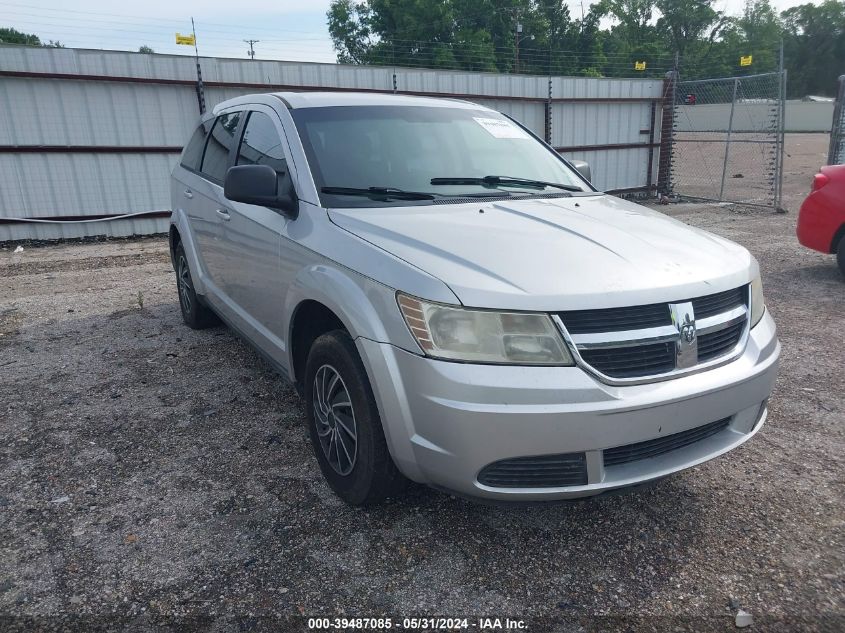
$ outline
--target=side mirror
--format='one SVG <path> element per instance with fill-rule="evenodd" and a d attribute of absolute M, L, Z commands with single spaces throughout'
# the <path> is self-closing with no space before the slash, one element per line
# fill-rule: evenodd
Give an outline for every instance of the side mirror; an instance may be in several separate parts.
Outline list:
<path fill-rule="evenodd" d="M 571 160 L 570 162 L 573 167 L 589 182 L 591 182 L 591 169 L 589 163 L 585 161 L 579 160 Z"/>
<path fill-rule="evenodd" d="M 242 165 L 229 168 L 224 181 L 224 196 L 229 200 L 277 209 L 294 218 L 298 215 L 298 200 L 291 184 L 287 192 L 278 192 L 280 182 L 277 172 L 271 167 L 267 165 Z"/>

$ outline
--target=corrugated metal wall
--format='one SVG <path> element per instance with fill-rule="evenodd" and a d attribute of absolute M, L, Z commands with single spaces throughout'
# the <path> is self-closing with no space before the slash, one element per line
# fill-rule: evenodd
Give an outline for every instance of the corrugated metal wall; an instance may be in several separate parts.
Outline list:
<path fill-rule="evenodd" d="M 169 206 L 169 171 L 198 120 L 195 61 L 191 57 L 70 49 L 0 46 L 0 239 L 50 239 L 102 234 L 125 235 L 166 231 Z M 655 180 L 662 82 L 653 80 L 546 77 L 288 62 L 201 58 L 207 106 L 250 92 L 303 89 L 364 90 L 442 95 L 475 101 L 515 117 L 568 157 L 588 160 L 593 167 L 594 183 L 603 190 L 644 190 Z M 157 211 L 160 216 L 82 223 L 78 220 Z M 62 219 L 64 223 L 22 223 L 12 219 Z"/>
<path fill-rule="evenodd" d="M 830 132 L 834 108 L 834 102 L 808 102 L 788 99 L 785 103 L 785 132 Z M 715 104 L 685 105 L 678 106 L 676 130 L 680 132 L 719 132 L 727 130 L 730 117 L 731 107 L 729 103 Z M 740 132 L 754 132 L 765 128 L 772 115 L 775 104 L 755 103 L 745 103 L 735 109 L 732 130 Z"/>

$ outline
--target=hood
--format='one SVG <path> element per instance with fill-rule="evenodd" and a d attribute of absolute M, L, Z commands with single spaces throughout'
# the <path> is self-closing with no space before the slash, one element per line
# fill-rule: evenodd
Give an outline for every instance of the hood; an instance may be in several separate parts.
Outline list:
<path fill-rule="evenodd" d="M 446 282 L 464 306 L 489 308 L 549 311 L 634 305 L 686 299 L 730 289 L 749 282 L 757 273 L 757 263 L 745 249 L 729 241 L 670 218 L 658 212 L 605 194 L 563 198 L 381 208 L 329 209 L 330 219 L 337 225 Z M 414 289 L 398 288 L 412 293 Z"/>

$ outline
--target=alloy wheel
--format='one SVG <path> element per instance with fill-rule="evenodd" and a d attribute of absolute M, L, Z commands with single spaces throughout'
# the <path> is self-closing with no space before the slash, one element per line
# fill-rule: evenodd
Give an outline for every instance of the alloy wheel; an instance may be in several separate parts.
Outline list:
<path fill-rule="evenodd" d="M 354 411 L 349 393 L 343 380 L 335 368 L 329 365 L 323 365 L 316 371 L 313 387 L 313 398 L 314 418 L 318 437 L 325 457 L 334 471 L 343 476 L 348 475 L 354 468 L 357 456 L 357 428 Z"/>
<path fill-rule="evenodd" d="M 178 266 L 178 278 L 179 294 L 183 309 L 186 314 L 190 314 L 192 304 L 192 300 L 191 296 L 192 288 L 190 273 L 186 260 L 184 256 L 180 256 Z"/>

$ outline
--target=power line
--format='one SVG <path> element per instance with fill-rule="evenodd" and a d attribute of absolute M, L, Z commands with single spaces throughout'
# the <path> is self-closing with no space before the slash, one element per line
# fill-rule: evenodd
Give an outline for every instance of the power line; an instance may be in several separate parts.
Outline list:
<path fill-rule="evenodd" d="M 98 13 L 74 10 L 63 10 L 16 3 L 0 2 L 0 6 L 28 7 L 58 13 L 73 13 L 77 14 L 120 17 L 120 21 L 110 20 L 92 20 L 101 23 L 127 25 L 126 17 L 137 17 L 145 22 L 139 24 L 127 23 L 131 26 L 139 26 L 143 29 L 112 28 L 112 31 L 143 34 L 148 35 L 159 35 L 156 31 L 145 30 L 149 28 L 155 28 L 163 22 L 174 23 L 183 23 L 176 20 L 166 20 L 136 16 L 117 16 L 116 14 Z M 443 45 L 455 47 L 470 48 L 487 51 L 489 49 L 506 51 L 508 55 L 512 49 L 506 46 L 500 46 L 454 42 Z M 201 23 L 201 34 L 203 41 L 209 40 L 218 41 L 237 41 L 236 39 L 209 35 L 208 32 L 220 33 L 218 29 L 210 29 L 205 25 L 215 23 Z M 307 41 L 324 42 L 328 44 L 328 38 L 305 38 L 283 39 L 264 38 L 263 42 L 292 42 L 303 43 Z M 421 45 L 431 45 L 435 43 L 424 43 L 398 38 L 391 38 L 390 43 L 395 46 L 405 44 Z M 81 22 L 87 25 L 91 22 L 92 18 L 83 18 L 61 17 L 60 19 Z M 619 58 L 630 59 L 630 55 L 608 52 L 603 55 L 608 58 Z M 71 29 L 83 29 L 88 33 L 90 29 L 70 24 L 59 23 L 58 26 Z M 565 51 L 561 50 L 555 52 L 564 53 L 583 54 L 579 51 Z M 56 25 L 55 22 L 42 22 L 37 25 Z M 530 49 L 521 46 L 520 51 L 524 50 L 526 55 L 530 53 Z M 230 34 L 232 25 L 227 25 L 229 28 L 222 32 Z M 548 49 L 535 49 L 541 51 L 545 54 Z M 54 19 L 59 16 L 48 16 Z M 285 29 L 272 29 L 276 31 Z M 34 14 L 22 14 L 31 16 Z M 160 28 L 172 28 L 163 26 Z"/>
<path fill-rule="evenodd" d="M 466 45 L 459 43 L 445 43 L 396 40 L 390 44 L 390 50 L 369 50 L 369 56 L 373 57 L 389 55 L 394 56 L 411 54 L 424 55 L 429 52 L 439 52 L 445 49 L 462 57 L 476 56 L 481 59 L 491 55 L 498 57 L 509 57 L 512 53 L 513 48 L 505 46 L 484 46 Z M 634 56 L 620 53 L 595 53 L 563 49 L 554 50 L 522 47 L 520 52 L 524 60 L 544 60 L 552 56 L 569 55 L 581 61 L 587 60 L 604 65 L 620 64 L 625 65 L 631 62 Z M 283 50 L 304 53 L 314 52 L 307 49 L 313 43 L 306 41 L 280 40 L 261 40 L 269 43 L 268 50 Z M 216 36 L 203 36 L 201 32 L 198 38 L 206 49 L 211 45 L 223 43 L 245 41 L 232 38 L 223 38 Z M 75 36 L 77 31 L 88 31 L 76 25 L 65 25 L 58 29 L 54 29 L 51 33 L 63 36 Z M 152 31 L 128 29 L 114 29 L 115 32 L 124 32 L 144 36 L 171 36 Z M 126 38 L 110 34 L 101 34 L 99 40 L 124 42 Z M 644 56 L 655 64 L 662 59 L 669 63 L 669 55 L 661 56 Z M 294 43 L 298 46 L 287 46 L 283 48 L 273 46 L 273 42 Z"/>
<path fill-rule="evenodd" d="M 602 52 L 524 46 L 522 42 L 532 36 L 523 34 L 522 7 L 509 7 L 501 11 L 516 18 L 515 41 L 507 45 L 508 29 L 498 21 L 506 30 L 495 37 L 498 42 L 422 41 L 399 38 L 370 42 L 363 60 L 372 65 L 399 65 L 408 67 L 499 72 L 511 71 L 527 74 L 579 74 L 593 69 L 608 76 L 652 77 L 673 67 L 673 55 L 666 53 L 645 55 L 614 51 Z M 58 9 L 28 4 L 0 1 L 0 7 L 12 7 L 3 14 L 35 19 L 16 20 L 18 24 L 30 24 L 69 44 L 75 43 L 90 48 L 90 40 L 81 36 L 92 32 L 91 22 L 104 26 L 95 32 L 99 42 L 133 51 L 137 46 L 124 44 L 129 37 L 166 39 L 172 37 L 171 31 L 188 21 L 171 18 L 157 18 L 68 9 Z M 208 22 L 200 24 L 199 39 L 205 54 L 231 57 L 235 43 L 247 42 L 250 46 L 249 57 L 254 61 L 257 39 L 241 40 L 231 35 L 235 27 L 277 34 L 282 33 L 302 34 L 288 38 L 261 37 L 262 51 L 267 59 L 280 56 L 293 61 L 293 57 L 315 62 L 314 57 L 335 56 L 330 39 L 315 32 Z M 727 67 L 730 51 L 720 51 L 708 60 L 697 59 L 683 60 L 682 67 L 691 73 L 710 66 Z M 487 22 L 497 21 L 496 15 L 487 11 L 474 14 L 459 13 L 447 17 L 453 21 L 483 16 Z M 647 71 L 634 71 L 633 61 L 647 61 Z M 577 5 L 579 0 L 571 0 L 563 4 Z M 182 54 L 176 46 L 174 54 Z"/>

